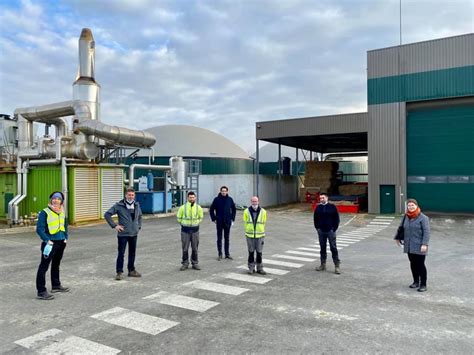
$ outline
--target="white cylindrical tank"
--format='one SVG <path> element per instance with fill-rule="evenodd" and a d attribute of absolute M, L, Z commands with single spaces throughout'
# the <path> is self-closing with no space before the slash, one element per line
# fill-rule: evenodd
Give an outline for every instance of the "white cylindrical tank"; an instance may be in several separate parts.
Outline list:
<path fill-rule="evenodd" d="M 176 186 L 183 187 L 187 185 L 186 182 L 187 163 L 184 161 L 182 157 L 179 157 L 175 156 L 170 158 L 171 174 L 172 180 L 175 184 Z"/>

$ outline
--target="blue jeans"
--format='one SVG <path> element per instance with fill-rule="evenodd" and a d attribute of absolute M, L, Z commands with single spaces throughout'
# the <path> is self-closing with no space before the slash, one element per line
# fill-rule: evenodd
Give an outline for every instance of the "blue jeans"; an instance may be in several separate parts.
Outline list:
<path fill-rule="evenodd" d="M 128 251 L 128 263 L 127 267 L 129 272 L 136 270 L 134 265 L 136 249 L 137 240 L 137 236 L 132 237 L 117 237 L 118 241 L 118 254 L 116 264 L 116 273 L 123 273 L 124 256 L 127 244 L 127 242 L 129 246 Z"/>
<path fill-rule="evenodd" d="M 325 232 L 320 229 L 317 230 L 318 234 L 320 247 L 320 255 L 321 263 L 325 263 L 327 258 L 327 250 L 326 252 L 327 244 L 327 240 L 329 240 L 329 244 L 332 255 L 333 263 L 338 266 L 340 262 L 338 255 L 338 252 L 336 244 L 336 234 L 333 230 Z"/>

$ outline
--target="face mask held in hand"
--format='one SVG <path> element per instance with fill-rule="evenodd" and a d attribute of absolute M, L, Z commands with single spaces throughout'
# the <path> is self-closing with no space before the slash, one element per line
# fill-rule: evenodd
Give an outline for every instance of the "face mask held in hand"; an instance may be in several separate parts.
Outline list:
<path fill-rule="evenodd" d="M 53 246 L 51 244 L 47 243 L 43 250 L 43 254 L 46 259 L 49 255 L 51 251 Z"/>

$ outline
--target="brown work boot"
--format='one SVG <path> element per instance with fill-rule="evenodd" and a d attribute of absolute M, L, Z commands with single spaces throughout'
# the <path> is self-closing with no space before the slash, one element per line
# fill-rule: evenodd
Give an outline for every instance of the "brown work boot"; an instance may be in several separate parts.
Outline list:
<path fill-rule="evenodd" d="M 129 277 L 137 277 L 137 278 L 141 277 L 141 274 L 135 270 L 131 271 L 128 274 Z"/>
<path fill-rule="evenodd" d="M 314 270 L 319 271 L 325 271 L 326 269 L 326 265 L 325 263 L 321 263 L 321 265 Z"/>
<path fill-rule="evenodd" d="M 123 273 L 119 272 L 118 274 L 117 272 L 117 276 L 116 274 L 115 280 L 123 280 Z"/>

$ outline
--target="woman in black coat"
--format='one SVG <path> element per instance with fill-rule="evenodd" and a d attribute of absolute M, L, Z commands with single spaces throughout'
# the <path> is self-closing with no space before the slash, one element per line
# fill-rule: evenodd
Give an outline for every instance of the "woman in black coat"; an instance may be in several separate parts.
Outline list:
<path fill-rule="evenodd" d="M 404 252 L 408 254 L 408 256 L 413 277 L 413 283 L 408 287 L 413 288 L 417 288 L 418 292 L 423 292 L 427 291 L 427 272 L 425 264 L 425 260 L 428 250 L 428 246 L 430 238 L 430 231 L 429 218 L 421 212 L 417 202 L 415 199 L 407 199 L 407 210 L 402 222 L 404 233 L 404 240 L 401 241 L 396 239 L 397 246 L 403 244 Z"/>

